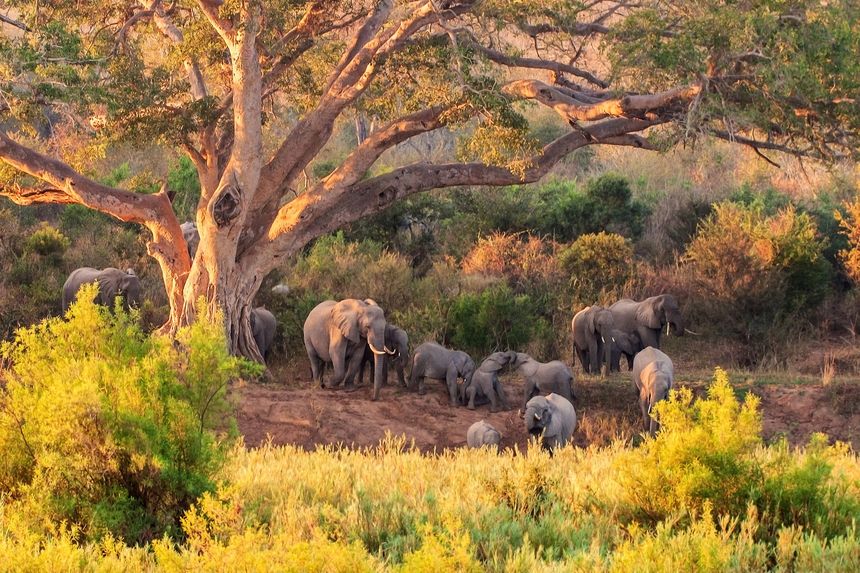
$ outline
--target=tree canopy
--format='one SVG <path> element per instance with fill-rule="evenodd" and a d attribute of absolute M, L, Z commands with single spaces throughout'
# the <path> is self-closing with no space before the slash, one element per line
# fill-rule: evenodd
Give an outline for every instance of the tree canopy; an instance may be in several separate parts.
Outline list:
<path fill-rule="evenodd" d="M 233 350 L 257 357 L 249 326 L 249 306 L 265 274 L 314 238 L 384 208 L 403 196 L 433 188 L 474 185 L 504 185 L 535 181 L 579 147 L 604 144 L 658 150 L 708 135 L 751 146 L 770 162 L 777 151 L 829 161 L 858 155 L 860 72 L 860 7 L 852 0 L 647 1 L 561 0 L 144 0 L 8 0 L 0 3 L 0 193 L 19 203 L 80 203 L 150 230 L 149 251 L 159 262 L 170 301 L 172 327 L 193 319 L 197 296 L 223 307 Z M 120 142 L 144 147 L 157 143 L 183 151 L 195 165 L 202 185 L 196 217 L 202 243 L 194 260 L 188 258 L 167 188 L 152 194 L 133 193 L 96 182 L 88 162 L 91 154 Z M 442 128 L 459 135 L 458 155 L 440 163 L 425 161 L 375 170 L 382 154 L 408 140 Z M 375 126 L 323 179 L 306 178 L 306 169 L 321 153 L 339 119 L 355 115 L 372 118 Z M 570 128 L 543 146 L 529 121 L 529 105 L 551 108 Z"/>

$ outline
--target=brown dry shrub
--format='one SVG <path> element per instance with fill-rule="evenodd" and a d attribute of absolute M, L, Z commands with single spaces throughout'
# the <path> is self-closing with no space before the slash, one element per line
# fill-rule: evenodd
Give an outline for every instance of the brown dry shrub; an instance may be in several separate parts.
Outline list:
<path fill-rule="evenodd" d="M 541 291 L 559 284 L 562 276 L 557 257 L 559 244 L 551 240 L 524 233 L 507 233 L 497 232 L 485 237 L 481 238 L 463 260 L 462 267 L 466 274 L 479 274 L 506 278 L 515 292 L 530 292 Z"/>

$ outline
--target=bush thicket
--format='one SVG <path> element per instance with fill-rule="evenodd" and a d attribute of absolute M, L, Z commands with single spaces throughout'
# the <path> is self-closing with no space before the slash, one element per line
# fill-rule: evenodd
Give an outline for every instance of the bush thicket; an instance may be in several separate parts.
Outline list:
<path fill-rule="evenodd" d="M 179 534 L 179 518 L 202 493 L 215 487 L 214 477 L 235 434 L 226 397 L 228 380 L 259 369 L 229 355 L 219 316 L 200 316 L 196 323 L 179 331 L 175 343 L 165 336 L 143 334 L 135 314 L 125 314 L 120 304 L 112 311 L 93 303 L 96 286 L 84 285 L 78 301 L 68 310 L 67 319 L 51 318 L 29 328 L 19 329 L 13 340 L 2 345 L 2 357 L 9 365 L 2 373 L 4 383 L 0 401 L 0 489 L 6 511 L 37 533 L 60 523 L 73 528 L 85 539 L 92 540 L 109 535 L 131 542 L 142 542 L 168 534 Z"/>

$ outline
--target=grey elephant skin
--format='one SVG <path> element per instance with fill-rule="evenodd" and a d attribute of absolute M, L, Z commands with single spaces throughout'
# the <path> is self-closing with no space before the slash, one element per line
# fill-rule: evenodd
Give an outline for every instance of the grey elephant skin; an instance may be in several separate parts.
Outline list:
<path fill-rule="evenodd" d="M 196 253 L 199 246 L 200 238 L 196 223 L 191 221 L 186 221 L 180 225 L 181 230 L 186 243 L 188 253 L 191 259 L 194 259 Z"/>
<path fill-rule="evenodd" d="M 467 431 L 467 444 L 469 448 L 480 448 L 485 446 L 489 446 L 497 450 L 501 442 L 501 434 L 490 424 L 482 420 L 471 425 Z"/>
<path fill-rule="evenodd" d="M 658 349 L 651 347 L 647 347 L 635 356 L 632 369 L 633 380 L 639 394 L 639 399 L 645 430 L 654 435 L 659 428 L 659 424 L 650 414 L 654 405 L 661 400 L 666 399 L 674 384 L 674 368 L 671 359 L 664 353 Z"/>
<path fill-rule="evenodd" d="M 274 341 L 277 328 L 277 321 L 273 313 L 263 307 L 258 307 L 251 310 L 250 318 L 252 332 L 259 351 L 265 361 Z"/>
<path fill-rule="evenodd" d="M 305 347 L 311 364 L 314 382 L 322 388 L 325 363 L 331 362 L 334 373 L 331 386 L 338 386 L 344 383 L 352 384 L 358 372 L 365 350 L 368 345 L 374 354 L 374 385 L 371 399 L 376 400 L 383 382 L 384 364 L 386 355 L 384 337 L 386 323 L 383 310 L 378 305 L 371 305 L 358 299 L 346 299 L 338 302 L 330 300 L 320 303 L 309 314 L 303 327 Z"/>
<path fill-rule="evenodd" d="M 497 412 L 500 404 L 504 409 L 509 409 L 504 389 L 498 377 L 498 373 L 516 360 L 517 353 L 511 351 L 505 352 L 496 352 L 487 357 L 476 370 L 469 384 L 463 387 L 464 393 L 460 396 L 464 403 L 468 401 L 468 409 L 475 409 L 477 398 L 480 405 L 482 398 L 489 401 L 491 412 Z"/>
<path fill-rule="evenodd" d="M 552 451 L 556 448 L 562 447 L 568 443 L 576 426 L 577 419 L 575 410 L 571 402 L 562 396 L 553 393 L 546 396 L 537 396 L 530 399 L 526 405 L 524 417 L 526 431 L 533 436 L 540 437 L 542 448 Z"/>
<path fill-rule="evenodd" d="M 674 335 L 683 336 L 685 328 L 683 318 L 676 298 L 670 294 L 661 294 L 638 302 L 631 299 L 622 299 L 608 307 L 614 318 L 614 328 L 626 333 L 636 333 L 640 340 L 640 350 L 649 346 L 656 348 L 660 348 L 661 334 L 664 329 L 669 330 L 670 326 Z"/>
<path fill-rule="evenodd" d="M 390 356 L 386 358 L 384 368 L 383 379 L 386 383 L 388 379 L 389 366 L 392 362 L 396 369 L 398 380 L 401 386 L 406 386 L 405 367 L 409 360 L 409 341 L 408 334 L 402 329 L 387 322 L 385 329 L 385 348 L 393 352 Z M 374 353 L 367 345 L 359 372 L 358 378 L 360 383 L 364 383 L 364 373 L 366 365 L 370 364 L 370 378 L 374 376 L 375 370 L 373 363 Z"/>
<path fill-rule="evenodd" d="M 98 294 L 94 302 L 112 309 L 117 296 L 122 297 L 122 303 L 125 310 L 133 306 L 139 306 L 141 290 L 140 280 L 131 269 L 125 271 L 109 267 L 102 270 L 88 267 L 81 267 L 72 272 L 64 283 L 62 295 L 62 307 L 64 313 L 74 301 L 78 291 L 82 285 L 94 282 L 98 284 Z"/>
<path fill-rule="evenodd" d="M 621 357 L 623 356 L 627 359 L 628 370 L 632 370 L 634 357 L 641 347 L 641 342 L 637 333 L 626 333 L 619 330 L 612 330 L 610 334 L 611 345 L 610 354 L 610 372 L 620 372 L 620 367 Z"/>
<path fill-rule="evenodd" d="M 425 394 L 424 379 L 428 378 L 445 381 L 449 394 L 451 406 L 457 406 L 461 393 L 458 389 L 458 382 L 466 387 L 470 384 L 475 371 L 475 364 L 471 357 L 464 352 L 446 348 L 433 342 L 424 342 L 413 353 L 410 377 L 410 388 L 415 388 L 417 384 L 419 394 Z"/>
<path fill-rule="evenodd" d="M 570 403 L 575 397 L 572 388 L 573 376 L 569 368 L 562 362 L 557 360 L 546 363 L 540 363 L 527 354 L 523 353 L 517 353 L 514 365 L 525 380 L 523 407 L 525 407 L 531 398 L 538 393 L 545 395 L 554 393 L 563 397 Z"/>
<path fill-rule="evenodd" d="M 607 309 L 598 305 L 593 305 L 585 308 L 576 313 L 571 322 L 573 338 L 573 355 L 578 358 L 583 369 L 587 373 L 599 374 L 601 361 L 607 364 L 607 370 L 610 370 L 611 352 L 610 332 L 615 328 L 614 315 Z"/>

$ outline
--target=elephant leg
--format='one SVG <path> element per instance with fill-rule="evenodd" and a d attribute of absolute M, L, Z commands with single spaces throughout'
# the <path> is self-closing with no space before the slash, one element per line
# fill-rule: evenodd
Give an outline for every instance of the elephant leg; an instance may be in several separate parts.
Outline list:
<path fill-rule="evenodd" d="M 572 403 L 573 400 L 572 387 L 570 380 L 562 380 L 560 384 L 559 383 L 560 394 L 565 398 Z"/>
<path fill-rule="evenodd" d="M 360 368 L 363 361 L 363 353 L 358 353 L 348 357 L 347 371 L 344 378 L 344 385 L 352 388 L 355 384 L 355 379 L 358 374 Z"/>
<path fill-rule="evenodd" d="M 648 399 L 643 397 L 640 401 L 640 406 L 643 418 L 645 432 L 649 432 L 650 430 L 651 421 L 650 416 L 648 411 L 649 409 Z"/>
<path fill-rule="evenodd" d="M 405 368 L 404 363 L 402 357 L 398 358 L 396 367 L 397 369 L 397 375 L 399 382 L 401 386 L 406 387 Z"/>
<path fill-rule="evenodd" d="M 364 382 L 364 375 L 367 365 L 367 361 L 363 358 L 359 369 L 358 378 L 358 384 L 363 386 Z M 371 370 L 371 381 L 373 378 L 373 374 L 372 365 L 370 366 Z"/>
<path fill-rule="evenodd" d="M 333 376 L 331 384 L 331 387 L 339 386 L 344 383 L 347 370 L 346 353 L 345 349 L 341 349 L 333 347 L 330 353 L 333 369 Z"/>
<path fill-rule="evenodd" d="M 601 346 L 596 339 L 589 341 L 588 355 L 589 361 L 589 372 L 593 374 L 600 374 L 600 352 Z"/>
<path fill-rule="evenodd" d="M 628 371 L 632 371 L 633 367 L 634 354 L 625 354 L 625 355 L 627 359 L 628 367 Z M 619 368 L 620 370 L 620 366 L 619 364 Z"/>
<path fill-rule="evenodd" d="M 322 360 L 317 356 L 315 352 L 313 352 L 308 354 L 312 372 L 314 386 L 323 387 L 322 380 L 323 376 L 324 364 Z"/>
<path fill-rule="evenodd" d="M 576 354 L 583 369 L 586 373 L 590 373 L 590 363 L 587 349 L 575 347 L 576 349 Z"/>
<path fill-rule="evenodd" d="M 450 400 L 450 405 L 455 408 L 458 404 L 457 393 L 457 382 L 459 373 L 454 365 L 452 363 L 448 368 L 446 374 L 446 384 L 448 389 Z"/>
<path fill-rule="evenodd" d="M 466 391 L 468 398 L 468 403 L 467 407 L 470 411 L 475 409 L 475 399 L 477 392 L 477 387 L 474 383 L 468 387 Z"/>
<path fill-rule="evenodd" d="M 499 398 L 502 408 L 506 410 L 510 410 L 510 406 L 507 400 L 506 394 L 504 389 L 499 379 L 494 377 L 494 389 Z"/>
<path fill-rule="evenodd" d="M 525 411 L 528 401 L 532 398 L 535 393 L 536 385 L 534 381 L 530 378 L 527 378 L 524 385 L 524 393 L 523 410 Z"/>

